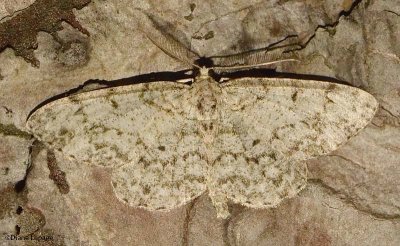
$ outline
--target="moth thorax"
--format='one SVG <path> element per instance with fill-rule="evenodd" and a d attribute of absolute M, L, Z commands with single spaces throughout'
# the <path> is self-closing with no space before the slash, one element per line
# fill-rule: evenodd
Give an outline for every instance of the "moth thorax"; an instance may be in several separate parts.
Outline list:
<path fill-rule="evenodd" d="M 199 76 L 200 78 L 204 78 L 209 77 L 209 68 L 203 67 L 200 68 L 200 72 Z"/>
<path fill-rule="evenodd" d="M 196 106 L 197 108 L 197 109 L 201 115 L 210 115 L 210 116 L 215 114 L 217 109 L 217 102 L 216 98 L 212 95 L 207 95 L 207 94 L 203 97 L 199 98 L 199 99 Z"/>

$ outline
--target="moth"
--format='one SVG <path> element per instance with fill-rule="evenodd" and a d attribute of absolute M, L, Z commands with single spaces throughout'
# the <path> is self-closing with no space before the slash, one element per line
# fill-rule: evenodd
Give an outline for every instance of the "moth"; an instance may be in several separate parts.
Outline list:
<path fill-rule="evenodd" d="M 361 130 L 371 121 L 379 105 L 372 95 L 360 89 L 345 85 L 325 82 L 283 78 L 253 78 L 247 77 L 220 82 L 208 74 L 212 70 L 220 70 L 224 68 L 194 67 L 199 72 L 191 84 L 163 81 L 102 89 L 69 96 L 49 103 L 30 114 L 26 125 L 31 133 L 50 148 L 79 163 L 113 168 L 111 185 L 116 196 L 122 202 L 132 206 L 152 210 L 166 211 L 185 204 L 207 191 L 220 219 L 229 217 L 228 201 L 253 208 L 265 208 L 277 206 L 283 199 L 295 196 L 306 184 L 307 175 L 306 160 L 326 154 L 336 149 Z M 191 66 L 198 55 L 166 36 L 148 35 L 149 39 L 171 56 Z"/>

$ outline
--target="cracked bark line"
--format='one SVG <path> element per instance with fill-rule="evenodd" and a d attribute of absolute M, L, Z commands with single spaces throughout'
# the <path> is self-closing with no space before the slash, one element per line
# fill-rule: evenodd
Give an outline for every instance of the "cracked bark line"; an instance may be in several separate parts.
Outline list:
<path fill-rule="evenodd" d="M 42 147 L 38 147 L 37 142 L 38 141 L 34 141 L 30 147 L 29 150 L 29 156 L 27 166 L 24 177 L 23 179 L 15 183 L 14 188 L 15 192 L 18 193 L 22 192 L 26 190 L 26 183 L 28 179 L 28 177 L 33 167 L 33 161 L 36 157 Z"/>
<path fill-rule="evenodd" d="M 393 113 L 389 110 L 384 107 L 385 106 L 380 105 L 379 109 L 375 117 L 371 123 L 373 125 L 378 128 L 382 128 L 386 126 L 399 127 L 400 125 L 400 116 L 398 116 Z"/>
<path fill-rule="evenodd" d="M 19 9 L 12 13 L 8 15 L 2 16 L 4 17 L 0 18 L 0 22 L 5 21 L 3 20 L 9 19 L 17 15 L 25 10 L 30 7 L 31 3 L 30 5 L 27 5 L 26 7 Z"/>
<path fill-rule="evenodd" d="M 251 50 L 247 50 L 242 52 L 230 55 L 224 56 L 214 56 L 210 57 L 214 63 L 220 66 L 226 66 L 234 62 L 231 60 L 236 59 L 239 61 L 246 61 L 253 57 L 264 57 L 264 59 L 261 59 L 259 63 L 269 61 L 269 52 L 273 49 L 277 49 L 278 52 L 282 47 L 281 53 L 282 57 L 276 59 L 287 59 L 284 55 L 291 51 L 299 51 L 305 48 L 315 36 L 315 34 L 321 27 L 322 29 L 335 28 L 339 23 L 339 21 L 342 16 L 348 16 L 353 10 L 356 7 L 360 4 L 362 0 L 357 0 L 352 3 L 351 7 L 347 10 L 342 10 L 339 14 L 337 18 L 333 23 L 329 23 L 324 25 L 319 25 L 311 32 L 301 38 L 298 34 L 289 34 L 279 41 L 271 44 L 265 47 Z M 199 32 L 206 25 L 226 16 L 242 11 L 252 8 L 253 6 L 242 8 L 236 11 L 232 11 L 216 18 L 203 23 L 197 31 L 195 31 L 191 38 L 190 42 L 191 48 L 192 46 L 193 36 Z M 251 64 L 244 64 L 247 65 L 253 65 Z M 293 56 L 288 56 L 291 58 Z"/>
<path fill-rule="evenodd" d="M 236 242 L 235 241 L 235 245 L 231 245 L 230 241 L 232 241 L 229 238 L 229 226 L 233 218 L 233 217 L 232 213 L 231 216 L 227 219 L 224 221 L 223 229 L 224 227 L 223 236 L 223 241 L 225 246 L 235 246 L 236 244 Z"/>
<path fill-rule="evenodd" d="M 194 37 L 198 36 L 198 34 L 202 28 L 203 28 L 207 25 L 213 22 L 219 21 L 218 20 L 233 14 L 235 14 L 245 10 L 247 10 L 254 7 L 254 5 L 250 5 L 252 6 L 247 6 L 239 9 L 237 10 L 231 11 L 223 14 L 212 19 L 202 23 L 197 30 L 192 33 L 190 41 L 190 48 L 192 47 L 192 43 L 193 39 L 197 39 Z"/>
<path fill-rule="evenodd" d="M 231 212 L 231 216 L 224 222 L 224 232 L 223 237 L 224 245 L 229 246 L 235 246 L 239 245 L 237 241 L 236 235 L 235 231 L 237 226 L 236 220 L 240 219 L 244 214 L 244 212 L 252 210 L 252 208 L 248 208 L 244 206 L 237 204 L 232 204 L 232 207 L 230 207 Z"/>
<path fill-rule="evenodd" d="M 36 159 L 41 150 L 45 148 L 43 144 L 37 140 L 35 140 L 31 145 L 29 148 L 29 156 L 26 170 L 25 175 L 23 179 L 15 183 L 14 188 L 17 193 L 19 193 L 25 190 L 26 183 L 28 179 L 29 174 L 33 167 Z"/>
<path fill-rule="evenodd" d="M 183 246 L 187 246 L 191 244 L 189 244 L 189 240 L 190 234 L 189 236 L 190 230 L 190 224 L 193 218 L 194 214 L 194 207 L 199 197 L 196 197 L 189 205 L 186 210 L 186 215 L 183 226 L 183 231 L 182 244 Z"/>
<path fill-rule="evenodd" d="M 359 163 L 354 161 L 351 159 L 338 154 L 329 154 L 325 156 L 330 157 L 337 157 L 344 160 L 352 163 L 356 166 L 364 170 L 365 172 L 366 168 Z"/>
<path fill-rule="evenodd" d="M 385 106 L 380 105 L 380 106 L 382 109 L 383 110 L 389 114 L 391 116 L 397 119 L 399 119 L 399 116 L 396 115 L 389 110 L 384 107 Z"/>
<path fill-rule="evenodd" d="M 350 206 L 354 209 L 360 212 L 368 214 L 372 216 L 377 219 L 391 220 L 395 220 L 400 219 L 400 215 L 395 215 L 391 216 L 386 214 L 376 213 L 370 210 L 359 208 L 359 206 L 345 194 L 344 194 L 332 187 L 327 184 L 322 180 L 318 178 L 314 178 L 308 180 L 309 185 L 315 185 L 324 189 L 328 191 L 330 195 L 334 195 L 344 203 Z M 342 195 L 346 197 L 342 197 L 339 195 Z"/>
<path fill-rule="evenodd" d="M 393 14 L 397 16 L 400 16 L 400 14 L 390 10 L 383 10 L 385 11 Z"/>

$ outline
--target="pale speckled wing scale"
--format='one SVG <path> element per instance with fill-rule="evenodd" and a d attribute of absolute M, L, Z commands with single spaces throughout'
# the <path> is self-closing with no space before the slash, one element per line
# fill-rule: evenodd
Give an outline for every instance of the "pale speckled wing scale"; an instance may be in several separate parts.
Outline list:
<path fill-rule="evenodd" d="M 204 176 L 206 163 L 202 155 L 204 146 L 195 121 L 186 119 L 180 109 L 183 97 L 188 90 L 188 86 L 169 82 L 157 82 L 144 85 L 135 85 L 106 89 L 75 95 L 49 103 L 32 114 L 27 123 L 27 127 L 39 139 L 45 143 L 52 149 L 58 150 L 68 157 L 84 163 L 111 167 L 115 167 L 112 176 L 113 189 L 119 199 L 132 206 L 144 207 L 151 210 L 160 209 L 169 209 L 184 204 L 205 191 Z"/>
<path fill-rule="evenodd" d="M 213 164 L 213 168 L 208 172 L 211 177 L 214 196 L 213 201 L 219 211 L 220 217 L 226 217 L 226 212 L 219 202 L 223 203 L 225 198 L 244 205 L 257 208 L 276 206 L 283 198 L 295 196 L 306 184 L 306 167 L 304 160 L 331 152 L 337 148 L 369 123 L 377 110 L 378 104 L 374 97 L 366 92 L 353 87 L 317 81 L 266 78 L 258 79 L 243 78 L 228 82 L 222 86 L 222 102 L 219 108 L 220 112 L 220 118 L 219 134 L 215 137 L 214 147 L 220 151 Z"/>

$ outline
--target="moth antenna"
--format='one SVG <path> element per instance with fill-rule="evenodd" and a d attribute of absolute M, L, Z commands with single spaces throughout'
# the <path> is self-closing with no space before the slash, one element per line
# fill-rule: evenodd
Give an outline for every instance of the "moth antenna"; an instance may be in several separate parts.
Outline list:
<path fill-rule="evenodd" d="M 262 63 L 256 64 L 247 65 L 231 66 L 217 66 L 209 68 L 212 69 L 217 72 L 221 71 L 236 70 L 249 69 L 262 67 L 285 62 L 298 62 L 301 60 L 295 59 L 282 59 L 284 60 L 280 60 Z"/>
<path fill-rule="evenodd" d="M 181 43 L 174 38 L 171 34 L 161 31 L 160 25 L 148 14 L 141 9 L 136 9 L 146 21 L 142 21 L 142 20 L 138 18 L 138 29 L 155 45 L 159 48 L 165 53 L 171 57 L 178 60 L 183 63 L 189 66 L 195 67 L 200 69 L 200 67 L 193 62 L 200 58 L 199 55 L 190 50 Z"/>
<path fill-rule="evenodd" d="M 288 62 L 299 61 L 299 60 L 294 58 L 292 53 L 288 52 L 289 51 L 281 48 L 269 50 L 260 50 L 242 53 L 223 57 L 212 57 L 213 63 L 219 65 L 214 67 L 214 70 L 218 70 L 222 71 L 227 70 L 237 70 L 253 68 L 271 65 L 284 62 Z"/>

